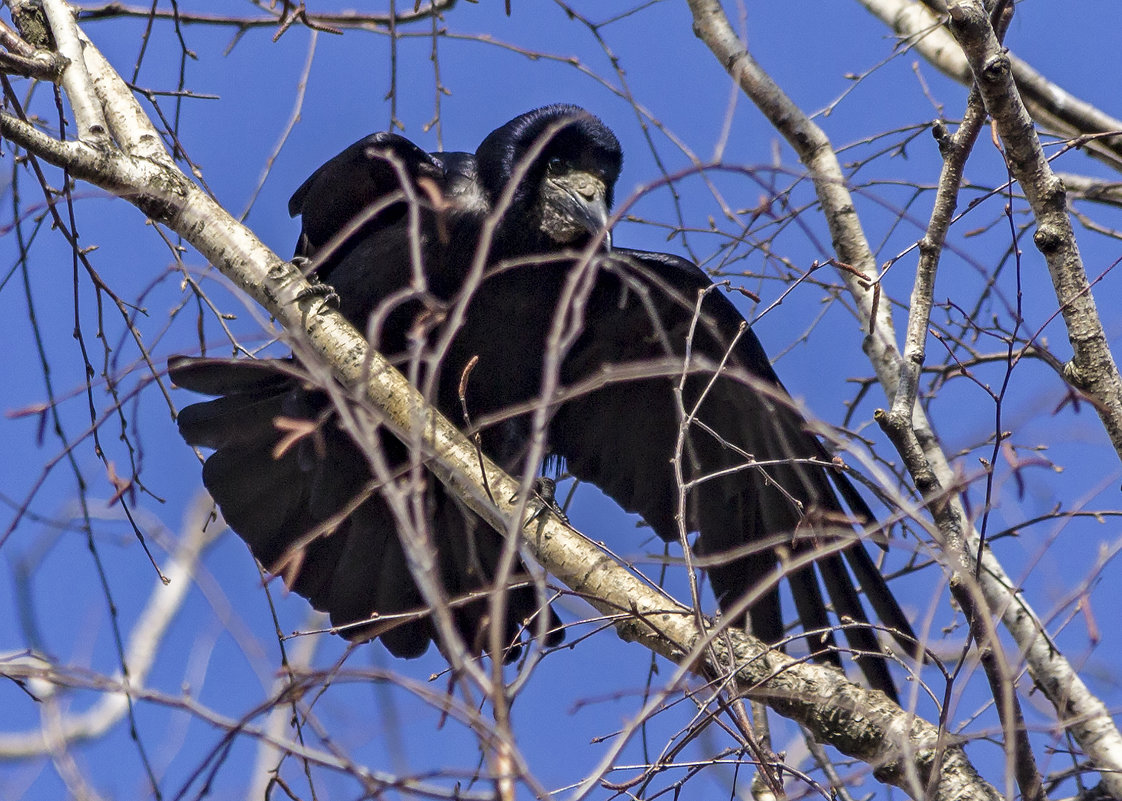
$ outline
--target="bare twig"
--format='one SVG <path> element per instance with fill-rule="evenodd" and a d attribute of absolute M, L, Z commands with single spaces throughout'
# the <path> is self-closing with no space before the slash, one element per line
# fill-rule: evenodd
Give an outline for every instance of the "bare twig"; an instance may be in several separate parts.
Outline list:
<path fill-rule="evenodd" d="M 264 13 L 259 16 L 239 16 L 221 13 L 210 14 L 190 11 L 180 8 L 172 10 L 147 6 L 133 6 L 119 2 L 111 2 L 96 6 L 85 6 L 80 9 L 80 18 L 85 21 L 130 17 L 145 19 L 171 20 L 184 24 L 192 24 L 235 27 L 241 29 L 279 26 L 286 22 L 298 21 L 315 30 L 350 28 L 388 27 L 391 23 L 391 14 L 354 11 L 311 13 L 305 10 L 300 14 L 287 18 L 281 13 Z M 411 10 L 392 14 L 392 21 L 401 24 L 437 16 L 454 6 L 456 0 L 432 0 L 431 2 L 411 4 Z"/>

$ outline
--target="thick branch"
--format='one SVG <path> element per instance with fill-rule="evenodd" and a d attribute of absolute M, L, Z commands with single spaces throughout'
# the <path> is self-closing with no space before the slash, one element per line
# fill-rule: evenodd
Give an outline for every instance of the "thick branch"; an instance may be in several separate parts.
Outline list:
<path fill-rule="evenodd" d="M 1046 259 L 1074 351 L 1073 359 L 1065 369 L 1068 379 L 1091 397 L 1117 451 L 1122 455 L 1122 385 L 1095 306 L 1066 209 L 1064 184 L 1051 170 L 1027 112 L 1013 84 L 1008 57 L 995 36 L 988 17 L 980 3 L 962 2 L 951 5 L 952 29 L 967 55 L 984 101 L 1003 142 L 1009 167 L 1028 199 L 1038 226 L 1033 240 Z M 1057 664 L 1052 657 L 1055 651 L 1041 639 L 1028 647 L 1039 653 L 1042 661 L 1028 660 L 1034 678 L 1063 713 L 1064 722 L 1101 773 L 1105 785 L 1113 796 L 1122 798 L 1122 738 L 1104 706 L 1088 690 L 1068 663 Z"/>
<path fill-rule="evenodd" d="M 1066 379 L 1090 397 L 1118 454 L 1122 457 L 1122 382 L 1100 321 L 1066 207 L 1066 191 L 1062 181 L 1052 172 L 1030 117 L 1018 93 L 1012 77 L 1010 59 L 1001 46 L 980 3 L 962 2 L 950 5 L 951 29 L 965 52 L 986 105 L 1004 145 L 1007 164 L 1026 195 L 1038 227 L 1032 239 L 1045 258 L 1074 352 L 1071 362 L 1065 366 Z"/>
<path fill-rule="evenodd" d="M 102 111 L 91 88 L 90 77 L 87 73 L 73 13 L 64 0 L 43 0 L 43 9 L 48 19 L 60 55 L 67 58 L 69 62 L 61 77 L 62 85 L 70 102 L 78 129 L 78 139 L 91 144 L 106 144 L 107 128 Z"/>

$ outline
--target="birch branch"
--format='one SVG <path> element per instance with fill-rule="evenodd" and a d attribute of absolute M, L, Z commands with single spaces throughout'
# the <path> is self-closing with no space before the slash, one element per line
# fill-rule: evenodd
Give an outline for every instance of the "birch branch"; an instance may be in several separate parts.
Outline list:
<path fill-rule="evenodd" d="M 100 106 L 92 89 L 90 77 L 86 69 L 74 14 L 64 0 L 43 0 L 43 8 L 54 36 L 58 52 L 70 62 L 61 75 L 61 84 L 71 105 L 78 128 L 78 138 L 90 144 L 103 145 L 107 143 L 108 129 Z"/>
<path fill-rule="evenodd" d="M 1066 188 L 1048 164 L 1031 119 L 1013 81 L 1009 56 L 997 40 L 984 9 L 979 2 L 960 2 L 950 5 L 951 28 L 968 59 L 984 101 L 1004 145 L 1007 164 L 1025 194 L 1038 226 L 1032 240 L 1046 261 L 1074 353 L 1064 369 L 1065 378 L 1090 398 L 1118 454 L 1122 457 L 1122 381 L 1107 342 L 1066 207 Z"/>

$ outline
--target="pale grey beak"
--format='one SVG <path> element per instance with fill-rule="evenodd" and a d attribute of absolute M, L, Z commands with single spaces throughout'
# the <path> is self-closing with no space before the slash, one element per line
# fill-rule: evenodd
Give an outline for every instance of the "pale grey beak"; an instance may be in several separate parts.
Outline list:
<path fill-rule="evenodd" d="M 604 231 L 604 242 L 607 249 L 611 247 L 610 232 L 605 231 L 610 215 L 606 199 L 606 187 L 602 179 L 588 172 L 574 170 L 563 174 L 546 177 L 543 201 L 542 227 L 557 243 L 568 244 L 583 236 L 595 236 Z"/>

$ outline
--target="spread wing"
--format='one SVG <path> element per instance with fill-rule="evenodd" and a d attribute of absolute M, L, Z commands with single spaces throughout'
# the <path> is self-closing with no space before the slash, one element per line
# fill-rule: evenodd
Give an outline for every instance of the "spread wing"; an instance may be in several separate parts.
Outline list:
<path fill-rule="evenodd" d="M 240 535 L 260 562 L 320 610 L 328 612 L 344 636 L 355 641 L 377 637 L 398 657 L 420 656 L 435 636 L 424 601 L 414 583 L 398 536 L 399 524 L 381 492 L 370 485 L 370 470 L 359 448 L 341 427 L 327 394 L 308 388 L 291 360 L 258 361 L 175 357 L 169 363 L 169 375 L 179 387 L 220 397 L 183 408 L 177 422 L 186 442 L 214 450 L 203 466 L 203 480 L 230 527 Z M 459 630 L 469 647 L 484 648 L 488 599 L 504 540 L 437 487 L 426 496 L 430 513 L 426 520 L 436 548 L 438 569 Z M 534 589 L 520 563 L 508 596 L 509 615 L 505 623 L 505 642 L 515 644 L 541 608 Z M 406 462 L 406 447 L 386 432 L 378 442 L 391 464 Z M 303 436 L 288 442 L 293 425 L 306 429 Z"/>
<path fill-rule="evenodd" d="M 694 552 L 706 557 L 708 574 L 721 607 L 727 610 L 751 591 L 761 594 L 748 613 L 755 634 L 774 643 L 785 635 L 775 578 L 777 570 L 789 561 L 803 566 L 784 568 L 803 628 L 812 633 L 811 648 L 837 664 L 836 645 L 828 630 L 827 597 L 837 616 L 868 623 L 856 586 L 861 589 L 883 623 L 899 632 L 904 642 L 914 648 L 909 625 L 861 542 L 840 546 L 837 536 L 853 537 L 853 519 L 872 520 L 868 508 L 846 479 L 830 466 L 830 458 L 784 391 L 758 340 L 735 307 L 694 263 L 666 254 L 617 249 L 603 261 L 588 303 L 584 331 L 565 359 L 562 376 L 566 386 L 589 388 L 560 407 L 551 427 L 551 446 L 576 478 L 595 484 L 627 510 L 640 514 L 664 540 L 678 541 L 680 518 L 688 532 L 699 532 Z M 881 649 L 870 627 L 858 625 L 845 628 L 851 647 L 876 654 Z M 892 683 L 880 659 L 860 660 L 872 684 L 891 693 Z M 834 550 L 809 561 L 826 544 Z"/>
<path fill-rule="evenodd" d="M 302 379 L 292 360 L 259 361 L 179 358 L 169 361 L 169 372 L 176 385 L 218 398 L 183 408 L 179 416 L 180 432 L 189 443 L 213 449 L 203 468 L 204 482 L 228 522 L 267 569 L 284 577 L 288 586 L 329 615 L 351 640 L 378 637 L 397 656 L 422 654 L 435 634 L 424 604 L 410 574 L 398 534 L 399 525 L 380 490 L 372 485 L 370 468 L 360 448 L 341 427 L 328 396 Z M 288 209 L 303 222 L 296 255 L 309 259 L 317 277 L 330 282 L 341 299 L 341 311 L 362 330 L 371 319 L 376 343 L 388 356 L 403 358 L 413 321 L 440 295 L 449 232 L 466 228 L 487 212 L 475 179 L 474 156 L 458 153 L 428 154 L 398 135 L 377 133 L 360 140 L 320 167 L 293 195 Z M 439 572 L 458 627 L 470 649 L 486 647 L 487 600 L 503 549 L 503 537 L 484 525 L 433 480 L 425 490 L 426 524 L 434 541 Z M 508 591 L 505 642 L 515 644 L 542 607 L 520 561 Z M 408 463 L 407 446 L 383 430 L 376 443 L 391 466 Z M 561 639 L 557 619 L 550 609 L 551 643 Z M 304 432 L 291 442 L 293 428 Z"/>

